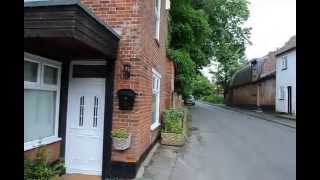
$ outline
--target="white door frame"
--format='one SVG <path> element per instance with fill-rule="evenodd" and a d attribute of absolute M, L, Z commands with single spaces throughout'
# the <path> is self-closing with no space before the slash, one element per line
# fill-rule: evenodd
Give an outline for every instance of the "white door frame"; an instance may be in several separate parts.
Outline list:
<path fill-rule="evenodd" d="M 69 72 L 69 76 L 68 95 L 68 101 L 67 108 L 70 101 L 70 85 L 73 83 L 69 83 L 72 81 L 73 68 L 73 65 L 107 65 L 107 63 L 105 60 L 101 61 L 90 60 L 75 60 L 70 62 Z M 68 122 L 69 120 L 68 116 L 69 117 L 68 113 L 69 109 L 67 110 L 66 127 L 66 131 L 65 150 L 65 157 L 67 162 L 68 154 L 67 150 L 68 142 L 68 140 L 67 139 L 69 135 L 68 134 L 70 123 Z M 94 171 L 88 170 L 77 171 L 76 173 L 90 174 L 95 175 L 102 175 L 103 171 L 102 169 L 99 171 Z M 107 78 L 97 78 L 98 82 L 99 81 L 102 79 L 103 79 L 104 82 L 106 79 Z M 103 141 L 105 140 L 102 140 L 102 150 L 101 150 L 103 153 L 103 146 L 104 148 Z M 102 162 L 104 160 L 103 158 L 103 154 L 101 154 L 102 158 Z M 104 127 L 102 127 L 102 131 L 104 131 Z M 103 111 L 105 111 L 105 107 L 104 106 Z M 104 116 L 103 121 L 105 120 L 105 117 Z M 73 173 L 75 172 L 71 172 L 69 173 Z M 95 79 L 93 78 L 92 78 L 93 80 Z M 104 134 L 104 132 L 101 133 Z M 103 124 L 104 126 L 104 123 Z M 103 162 L 102 163 L 103 165 Z"/>

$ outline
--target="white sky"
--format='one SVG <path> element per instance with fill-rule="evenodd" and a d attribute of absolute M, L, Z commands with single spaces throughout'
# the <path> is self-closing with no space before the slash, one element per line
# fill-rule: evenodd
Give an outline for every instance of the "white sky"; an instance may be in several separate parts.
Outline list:
<path fill-rule="evenodd" d="M 250 12 L 250 16 L 248 21 L 244 26 L 252 27 L 251 34 L 251 39 L 252 45 L 248 46 L 246 50 L 246 55 L 249 60 L 257 57 L 261 57 L 267 54 L 268 52 L 273 51 L 282 46 L 289 40 L 289 38 L 296 34 L 296 0 L 249 0 L 250 3 L 249 8 Z M 206 77 L 211 78 L 211 75 L 207 72 L 209 72 L 209 68 L 204 68 L 202 71 Z"/>

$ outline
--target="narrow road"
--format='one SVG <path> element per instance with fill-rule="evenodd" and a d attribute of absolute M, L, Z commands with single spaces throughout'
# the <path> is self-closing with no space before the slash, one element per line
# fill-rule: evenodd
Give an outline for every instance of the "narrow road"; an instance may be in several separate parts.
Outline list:
<path fill-rule="evenodd" d="M 296 130 L 292 128 L 246 115 L 219 107 L 203 104 L 197 102 L 196 106 L 191 108 L 192 116 L 192 133 L 188 143 L 173 156 L 174 160 L 172 165 L 167 164 L 170 160 L 158 164 L 156 159 L 153 162 L 153 166 L 147 169 L 150 179 L 190 180 L 296 180 Z M 156 158 L 163 159 L 166 155 L 168 150 L 161 147 Z M 166 172 L 166 178 L 161 171 L 161 167 L 171 167 Z"/>

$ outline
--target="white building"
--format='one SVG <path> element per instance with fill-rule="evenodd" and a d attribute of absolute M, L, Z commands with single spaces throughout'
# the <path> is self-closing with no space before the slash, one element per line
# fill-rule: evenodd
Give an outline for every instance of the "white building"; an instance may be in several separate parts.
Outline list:
<path fill-rule="evenodd" d="M 276 111 L 291 114 L 296 114 L 296 36 L 294 36 L 286 43 L 284 47 L 278 50 L 276 55 L 277 59 L 276 68 Z"/>

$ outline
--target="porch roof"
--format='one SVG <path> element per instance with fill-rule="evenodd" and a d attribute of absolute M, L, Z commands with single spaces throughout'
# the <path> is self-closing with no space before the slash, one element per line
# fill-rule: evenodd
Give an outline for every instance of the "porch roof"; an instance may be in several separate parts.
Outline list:
<path fill-rule="evenodd" d="M 25 51 L 57 59 L 58 58 L 69 58 L 76 59 L 91 58 L 89 59 L 99 58 L 116 59 L 118 44 L 120 37 L 113 29 L 100 20 L 87 8 L 78 1 L 80 0 L 71 0 L 67 1 L 61 0 L 52 0 L 48 1 L 24 2 L 24 45 Z"/>

